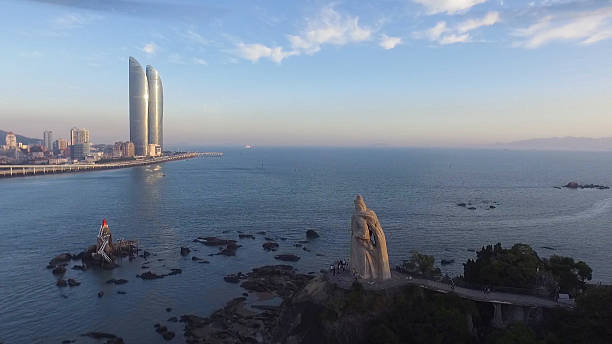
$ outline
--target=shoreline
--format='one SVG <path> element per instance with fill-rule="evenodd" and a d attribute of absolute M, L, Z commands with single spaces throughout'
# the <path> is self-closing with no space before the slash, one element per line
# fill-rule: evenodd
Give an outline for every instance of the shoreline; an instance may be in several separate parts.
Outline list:
<path fill-rule="evenodd" d="M 113 162 L 100 164 L 75 164 L 53 165 L 0 165 L 0 179 L 18 177 L 24 177 L 42 175 L 50 175 L 68 173 L 88 172 L 112 169 L 128 168 L 132 167 L 149 165 L 173 161 L 191 159 L 199 157 L 222 157 L 224 153 L 218 152 L 190 152 L 173 155 L 151 158 L 147 158 L 128 161 Z"/>

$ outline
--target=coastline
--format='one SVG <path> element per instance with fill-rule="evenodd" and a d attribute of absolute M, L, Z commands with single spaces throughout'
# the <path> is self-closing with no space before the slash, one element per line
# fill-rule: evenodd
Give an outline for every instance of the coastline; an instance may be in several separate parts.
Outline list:
<path fill-rule="evenodd" d="M 138 166 L 142 166 L 180 160 L 192 159 L 199 157 L 222 157 L 224 153 L 218 152 L 189 152 L 166 156 L 140 159 L 129 161 L 114 162 L 99 164 L 76 164 L 54 165 L 0 165 L 0 178 L 23 177 L 41 175 L 48 175 L 64 173 L 73 173 L 97 171 L 111 169 L 128 168 Z"/>

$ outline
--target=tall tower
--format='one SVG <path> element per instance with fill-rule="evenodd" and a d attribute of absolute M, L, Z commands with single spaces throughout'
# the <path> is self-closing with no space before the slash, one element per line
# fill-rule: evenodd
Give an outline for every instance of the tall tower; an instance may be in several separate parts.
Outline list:
<path fill-rule="evenodd" d="M 148 143 L 159 145 L 163 149 L 163 91 L 161 79 L 158 72 L 154 67 L 147 65 L 146 70 L 146 75 L 148 83 L 149 98 L 148 105 Z"/>
<path fill-rule="evenodd" d="M 129 57 L 129 109 L 130 131 L 130 141 L 134 143 L 135 155 L 142 156 L 147 155 L 148 141 L 148 119 L 149 97 L 147 78 L 141 65 L 133 57 Z"/>
<path fill-rule="evenodd" d="M 52 151 L 53 147 L 53 132 L 51 131 L 44 131 L 43 134 L 43 142 L 45 147 L 47 151 Z"/>

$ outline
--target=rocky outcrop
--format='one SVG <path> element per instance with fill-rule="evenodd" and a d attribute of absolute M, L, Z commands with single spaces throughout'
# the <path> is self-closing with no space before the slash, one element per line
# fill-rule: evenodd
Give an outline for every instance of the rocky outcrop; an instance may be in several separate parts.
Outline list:
<path fill-rule="evenodd" d="M 219 251 L 216 255 L 235 256 L 237 249 L 242 245 L 238 245 L 235 240 L 222 239 L 215 237 L 199 237 L 195 239 L 194 238 L 193 242 L 197 242 L 203 244 L 207 246 L 214 246 L 219 247 Z"/>
<path fill-rule="evenodd" d="M 301 259 L 300 258 L 300 257 L 293 254 L 279 254 L 281 255 L 276 255 L 274 258 L 278 260 L 285 261 L 295 262 Z"/>
<path fill-rule="evenodd" d="M 588 184 L 582 185 L 576 182 L 572 181 L 563 186 L 564 188 L 573 189 L 590 189 L 607 190 L 611 188 L 608 186 L 601 185 L 595 184 Z"/>
<path fill-rule="evenodd" d="M 274 242 L 266 242 L 261 246 L 263 247 L 265 251 L 275 251 L 278 249 L 279 245 L 278 243 Z"/>
<path fill-rule="evenodd" d="M 124 343 L 123 339 L 115 335 L 107 333 L 99 332 L 90 332 L 83 334 L 80 336 L 87 337 L 98 340 L 102 339 L 106 339 L 106 344 L 124 344 Z"/>
<path fill-rule="evenodd" d="M 319 237 L 319 235 L 316 231 L 312 229 L 308 229 L 306 232 L 306 238 L 310 240 L 315 239 Z"/>

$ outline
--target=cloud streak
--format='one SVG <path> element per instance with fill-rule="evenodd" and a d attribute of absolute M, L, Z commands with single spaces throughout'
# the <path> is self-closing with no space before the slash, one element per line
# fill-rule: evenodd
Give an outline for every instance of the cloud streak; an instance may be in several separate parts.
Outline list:
<path fill-rule="evenodd" d="M 413 0 L 413 2 L 417 3 L 425 7 L 427 14 L 431 15 L 441 13 L 445 13 L 449 15 L 464 13 L 474 6 L 485 2 L 488 0 Z"/>
<path fill-rule="evenodd" d="M 472 42 L 472 37 L 469 33 L 480 28 L 494 25 L 501 21 L 500 13 L 493 11 L 488 13 L 483 18 L 474 18 L 466 20 L 453 27 L 449 27 L 445 21 L 441 21 L 429 29 L 423 32 L 415 32 L 415 38 L 425 38 L 442 45 Z"/>
<path fill-rule="evenodd" d="M 596 43 L 600 41 L 612 38 L 612 7 L 606 7 L 595 10 L 576 12 L 569 15 L 560 15 L 543 17 L 533 24 L 527 27 L 515 30 L 512 35 L 521 38 L 513 45 L 530 49 L 534 49 L 556 41 L 573 41 L 584 45 L 588 45 Z"/>

